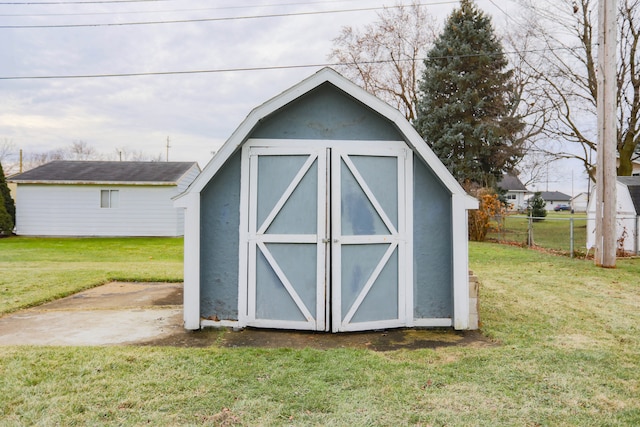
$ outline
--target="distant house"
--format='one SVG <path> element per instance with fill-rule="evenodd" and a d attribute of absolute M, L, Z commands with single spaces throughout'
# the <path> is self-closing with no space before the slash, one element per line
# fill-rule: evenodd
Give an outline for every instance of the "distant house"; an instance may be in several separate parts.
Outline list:
<path fill-rule="evenodd" d="M 554 211 L 555 207 L 561 205 L 565 205 L 569 206 L 571 201 L 571 196 L 561 192 L 555 191 L 545 191 L 541 193 L 541 197 L 546 203 L 545 209 L 548 211 Z"/>
<path fill-rule="evenodd" d="M 617 247 L 627 252 L 638 253 L 639 249 L 640 215 L 640 176 L 634 176 L 630 177 L 617 177 L 616 188 L 616 233 Z M 587 212 L 587 248 L 591 248 L 595 246 L 595 207 L 596 205 L 595 188 L 592 193 Z"/>
<path fill-rule="evenodd" d="M 582 192 L 572 198 L 571 197 L 570 205 L 571 209 L 575 212 L 586 212 L 589 199 L 589 193 L 585 192 Z"/>
<path fill-rule="evenodd" d="M 10 181 L 16 185 L 16 234 L 21 235 L 60 236 L 182 236 L 184 228 L 183 210 L 174 208 L 172 198 L 184 191 L 201 171 L 196 162 L 123 162 L 101 161 L 54 161 L 12 177 Z"/>
<path fill-rule="evenodd" d="M 522 210 L 526 208 L 526 196 L 531 194 L 531 193 L 520 180 L 516 175 L 508 174 L 504 174 L 501 180 L 498 184 L 499 188 L 506 191 L 505 196 L 509 205 L 509 210 Z"/>

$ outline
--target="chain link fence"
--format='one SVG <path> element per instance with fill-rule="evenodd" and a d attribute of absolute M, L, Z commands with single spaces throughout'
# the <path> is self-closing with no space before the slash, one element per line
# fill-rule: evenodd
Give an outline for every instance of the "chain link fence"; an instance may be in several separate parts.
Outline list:
<path fill-rule="evenodd" d="M 530 247 L 538 247 L 573 256 L 586 257 L 594 245 L 595 235 L 595 220 L 587 218 L 585 214 L 553 214 L 543 218 L 532 217 L 524 215 L 509 215 L 494 219 L 497 227 L 488 234 L 487 238 L 496 241 Z M 640 216 L 618 216 L 617 221 L 617 247 L 619 256 L 639 255 Z"/>

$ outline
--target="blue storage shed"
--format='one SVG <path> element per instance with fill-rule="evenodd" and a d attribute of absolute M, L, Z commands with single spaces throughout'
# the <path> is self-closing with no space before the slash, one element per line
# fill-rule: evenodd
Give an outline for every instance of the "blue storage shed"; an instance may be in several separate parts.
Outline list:
<path fill-rule="evenodd" d="M 209 326 L 258 327 L 339 332 L 415 326 L 469 329 L 469 296 L 467 210 L 478 208 L 476 199 L 469 197 L 400 112 L 327 67 L 251 111 L 186 192 L 175 199 L 176 206 L 185 208 L 184 326 L 189 330 Z"/>

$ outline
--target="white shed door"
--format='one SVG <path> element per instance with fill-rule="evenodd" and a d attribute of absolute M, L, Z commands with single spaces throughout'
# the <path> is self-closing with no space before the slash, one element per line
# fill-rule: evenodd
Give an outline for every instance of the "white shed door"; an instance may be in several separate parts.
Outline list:
<path fill-rule="evenodd" d="M 352 331 L 404 326 L 407 322 L 407 307 L 412 287 L 405 273 L 410 266 L 408 252 L 406 182 L 410 169 L 411 153 L 401 144 L 377 148 L 376 144 L 345 142 L 329 145 L 302 143 L 293 146 L 271 141 L 270 146 L 249 145 L 244 148 L 247 185 L 243 186 L 243 196 L 248 198 L 247 232 L 242 240 L 246 253 L 246 294 L 240 293 L 240 324 L 249 326 L 330 331 Z"/>

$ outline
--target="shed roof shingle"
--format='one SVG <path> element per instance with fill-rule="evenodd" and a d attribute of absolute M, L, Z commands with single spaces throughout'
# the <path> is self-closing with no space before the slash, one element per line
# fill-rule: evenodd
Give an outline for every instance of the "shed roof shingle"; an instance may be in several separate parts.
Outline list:
<path fill-rule="evenodd" d="M 197 163 L 193 162 L 174 162 L 112 161 L 53 161 L 12 177 L 11 181 L 18 182 L 98 182 L 129 183 L 175 183 L 191 168 Z"/>

